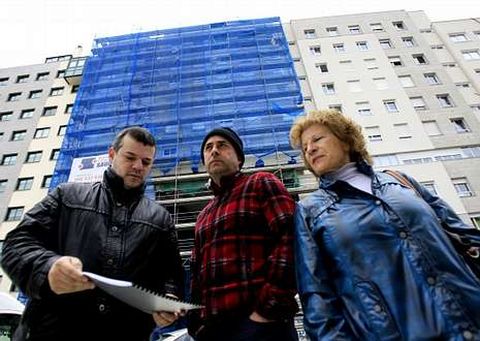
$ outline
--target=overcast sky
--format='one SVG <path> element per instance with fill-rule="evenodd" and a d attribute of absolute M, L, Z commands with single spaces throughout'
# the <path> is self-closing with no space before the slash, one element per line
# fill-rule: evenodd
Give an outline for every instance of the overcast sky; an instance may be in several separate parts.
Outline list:
<path fill-rule="evenodd" d="M 135 32 L 194 25 L 233 20 L 279 16 L 283 23 L 293 19 L 393 10 L 424 10 L 432 22 L 480 16 L 480 7 L 478 0 L 357 0 L 202 0 L 0 0 L 0 68 L 42 63 L 46 57 L 73 53 L 77 45 L 82 45 L 84 54 L 89 54 L 94 38 Z"/>

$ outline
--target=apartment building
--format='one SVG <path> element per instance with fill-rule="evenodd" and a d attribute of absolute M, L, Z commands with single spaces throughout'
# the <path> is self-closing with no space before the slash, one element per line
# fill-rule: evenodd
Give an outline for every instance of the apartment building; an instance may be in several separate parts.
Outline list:
<path fill-rule="evenodd" d="M 479 19 L 470 19 L 432 23 L 423 11 L 408 12 L 400 10 L 384 12 L 294 20 L 284 26 L 304 97 L 305 110 L 328 108 L 335 108 L 356 120 L 363 128 L 377 168 L 395 168 L 413 175 L 431 190 L 444 197 L 467 222 L 480 226 L 480 202 L 478 198 L 480 187 L 480 157 L 479 92 L 480 56 Z"/>
<path fill-rule="evenodd" d="M 47 194 L 56 162 L 58 158 L 62 142 L 74 103 L 78 85 L 69 84 L 66 79 L 66 70 L 70 62 L 77 60 L 70 55 L 65 55 L 46 58 L 45 62 L 41 64 L 0 69 L 0 227 L 0 241 L 4 240 L 6 233 L 16 226 L 24 213 Z M 10 280 L 2 280 L 0 284 L 0 290 L 8 292 L 10 285 Z"/>

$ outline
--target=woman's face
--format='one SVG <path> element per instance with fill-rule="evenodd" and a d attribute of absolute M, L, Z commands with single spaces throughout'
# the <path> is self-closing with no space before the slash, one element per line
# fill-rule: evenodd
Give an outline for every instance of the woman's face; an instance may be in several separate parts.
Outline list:
<path fill-rule="evenodd" d="M 349 152 L 349 146 L 340 140 L 332 133 L 330 129 L 323 125 L 319 124 L 313 124 L 304 130 L 301 135 L 301 139 L 302 149 L 306 163 L 310 166 L 316 176 L 320 176 L 324 174 L 338 169 L 350 161 Z"/>

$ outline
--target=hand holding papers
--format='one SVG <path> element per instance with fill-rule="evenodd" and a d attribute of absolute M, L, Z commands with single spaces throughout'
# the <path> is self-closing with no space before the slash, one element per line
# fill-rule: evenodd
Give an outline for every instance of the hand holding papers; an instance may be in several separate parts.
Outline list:
<path fill-rule="evenodd" d="M 144 288 L 137 286 L 131 282 L 113 279 L 88 272 L 83 272 L 83 274 L 94 282 L 96 286 L 118 299 L 144 312 L 149 313 L 160 311 L 174 312 L 182 310 L 200 309 L 202 306 L 181 301 L 166 297 L 152 292 Z"/>

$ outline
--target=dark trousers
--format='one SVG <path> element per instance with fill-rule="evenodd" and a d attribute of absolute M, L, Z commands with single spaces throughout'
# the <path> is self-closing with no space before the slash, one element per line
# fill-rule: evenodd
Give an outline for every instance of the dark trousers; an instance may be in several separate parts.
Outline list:
<path fill-rule="evenodd" d="M 266 323 L 260 323 L 252 321 L 247 317 L 234 320 L 224 320 L 220 323 L 210 324 L 200 332 L 196 339 L 198 341 L 298 341 L 298 336 L 292 319 L 287 321 L 278 321 Z"/>

